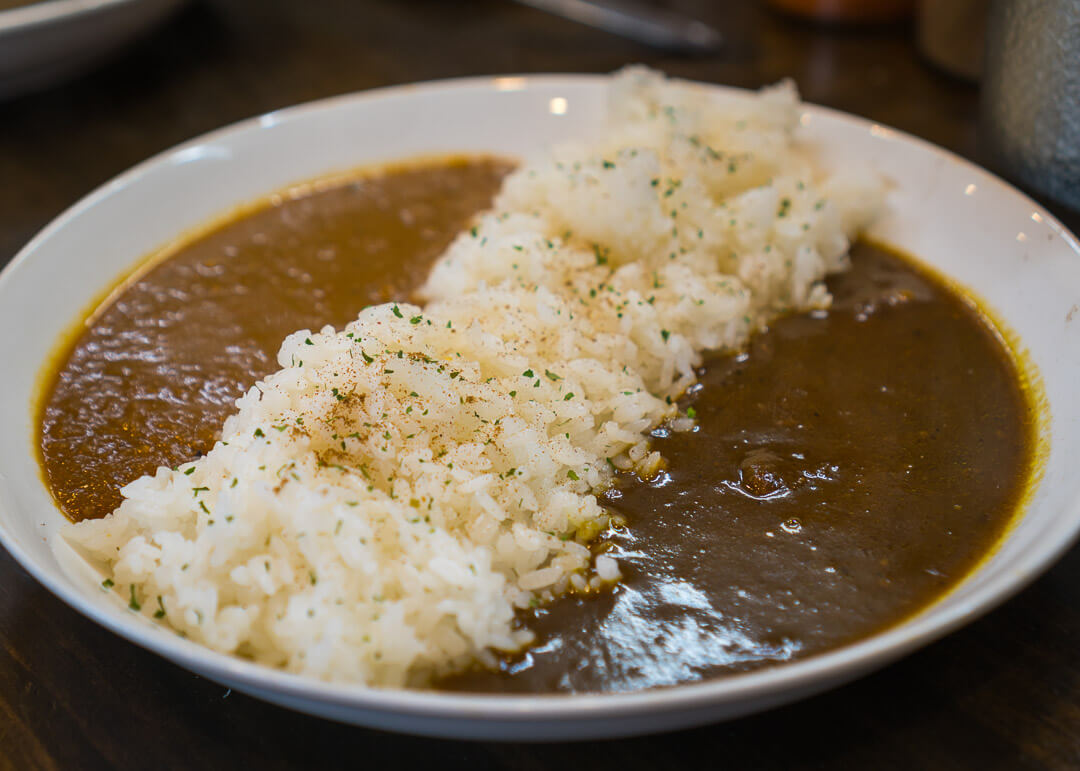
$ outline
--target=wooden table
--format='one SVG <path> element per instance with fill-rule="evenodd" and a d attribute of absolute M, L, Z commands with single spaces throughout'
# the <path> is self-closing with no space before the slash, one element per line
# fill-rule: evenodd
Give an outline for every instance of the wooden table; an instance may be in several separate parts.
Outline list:
<path fill-rule="evenodd" d="M 343 726 L 286 711 L 225 690 L 113 636 L 57 601 L 0 551 L 0 768 L 221 768 L 233 763 L 265 769 L 365 765 L 405 769 L 685 768 L 1080 768 L 1080 550 L 1074 550 L 1043 578 L 985 619 L 879 673 L 812 700 L 746 719 L 675 734 L 621 741 L 562 745 L 504 745 L 427 740 Z M 699 59 L 672 57 L 502 1 L 378 0 L 214 0 L 193 5 L 106 66 L 66 86 L 0 105 L 0 265 L 62 209 L 123 169 L 180 141 L 239 119 L 302 101 L 377 86 L 464 75 L 556 71 L 601 73 L 638 60 L 688 78 L 753 87 L 792 75 L 806 98 L 904 129 L 967 156 L 976 157 L 977 89 L 931 70 L 916 56 L 909 28 L 826 30 L 773 16 L 751 2 L 677 2 L 722 28 L 732 43 L 719 56 Z"/>

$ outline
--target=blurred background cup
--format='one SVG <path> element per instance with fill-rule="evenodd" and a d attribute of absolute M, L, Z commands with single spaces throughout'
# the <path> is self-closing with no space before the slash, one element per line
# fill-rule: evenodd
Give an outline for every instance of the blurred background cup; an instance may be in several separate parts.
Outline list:
<path fill-rule="evenodd" d="M 1080 0 L 993 0 L 988 21 L 980 123 L 980 148 L 992 166 L 1021 185 L 1080 212 Z"/>

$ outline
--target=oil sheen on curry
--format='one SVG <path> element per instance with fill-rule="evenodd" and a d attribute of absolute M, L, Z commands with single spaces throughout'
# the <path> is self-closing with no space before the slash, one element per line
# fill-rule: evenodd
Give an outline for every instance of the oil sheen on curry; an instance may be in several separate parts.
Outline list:
<path fill-rule="evenodd" d="M 835 301 L 829 310 L 785 317 L 754 337 L 745 352 L 708 359 L 683 406 L 697 415 L 694 432 L 654 434 L 667 468 L 649 482 L 627 476 L 604 497 L 627 525 L 607 532 L 596 547 L 616 554 L 625 579 L 610 592 L 565 598 L 521 616 L 539 635 L 533 648 L 503 661 L 498 671 L 469 671 L 436 684 L 443 689 L 483 691 L 616 691 L 680 683 L 804 657 L 858 640 L 899 622 L 937 599 L 970 572 L 1003 534 L 1021 497 L 1033 463 L 1034 411 L 1009 350 L 973 304 L 912 263 L 875 245 L 860 243 L 852 251 L 852 270 L 828 280 Z M 488 206 L 510 164 L 486 157 L 436 160 L 274 199 L 177 248 L 120 288 L 89 319 L 59 361 L 40 414 L 40 452 L 53 495 L 72 519 L 104 516 L 120 503 L 119 487 L 161 465 L 174 466 L 209 450 L 236 397 L 272 370 L 280 341 L 295 329 L 345 324 L 365 304 L 408 298 L 436 257 L 475 213 Z"/>

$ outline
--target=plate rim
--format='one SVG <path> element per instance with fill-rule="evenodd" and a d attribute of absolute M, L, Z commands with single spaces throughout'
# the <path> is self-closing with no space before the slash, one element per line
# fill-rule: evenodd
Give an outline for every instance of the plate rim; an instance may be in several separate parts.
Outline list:
<path fill-rule="evenodd" d="M 810 689 L 816 684 L 849 679 L 919 649 L 979 617 L 1018 593 L 1056 562 L 1080 538 L 1080 504 L 1073 504 L 1072 519 L 1054 544 L 1022 560 L 1014 569 L 977 587 L 966 602 L 937 614 L 916 616 L 878 634 L 834 650 L 760 670 L 676 685 L 623 692 L 532 694 L 460 693 L 327 682 L 250 662 L 174 636 L 135 616 L 127 617 L 84 602 L 79 590 L 39 565 L 0 526 L 0 543 L 24 570 L 70 608 L 121 637 L 173 663 L 220 682 L 243 683 L 241 687 L 349 709 L 425 717 L 505 723 L 532 721 L 565 722 L 685 711 Z M 341 106 L 407 95 L 423 98 L 426 94 L 472 88 L 491 92 L 524 91 L 561 85 L 602 87 L 608 76 L 570 73 L 553 73 L 449 78 L 381 87 L 314 100 L 243 119 L 174 145 L 127 169 L 79 199 L 37 232 L 0 272 L 0 295 L 45 240 L 103 199 L 132 184 L 173 155 L 185 150 Z M 990 184 L 1041 215 L 1069 249 L 1080 258 L 1080 242 L 1053 214 L 1014 186 L 962 156 L 909 133 L 840 110 L 803 102 L 800 113 L 825 117 L 893 141 L 911 145 L 976 174 L 976 182 Z M 719 84 L 687 80 L 718 92 L 745 94 L 753 90 Z M 140 0 L 90 0 L 91 5 L 118 4 Z M 85 0 L 51 0 L 59 5 Z"/>

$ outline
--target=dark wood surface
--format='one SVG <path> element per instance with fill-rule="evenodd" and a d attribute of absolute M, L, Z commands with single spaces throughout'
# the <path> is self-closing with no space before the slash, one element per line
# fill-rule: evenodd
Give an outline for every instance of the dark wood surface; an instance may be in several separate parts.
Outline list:
<path fill-rule="evenodd" d="M 62 605 L 0 551 L 0 768 L 220 768 L 232 765 L 266 768 L 359 766 L 456 769 L 667 768 L 1080 768 L 1080 550 L 1075 549 L 1034 585 L 978 622 L 883 671 L 823 696 L 754 717 L 680 733 L 608 742 L 554 745 L 460 743 L 400 736 L 344 726 L 289 712 L 228 691 L 115 637 Z M 754 2 L 680 2 L 679 6 L 719 25 L 732 42 L 719 56 L 698 59 L 669 56 L 499 0 L 444 2 L 440 0 L 216 0 L 196 2 L 109 63 L 67 85 L 0 105 L 0 264 L 5 263 L 42 226 L 81 196 L 131 165 L 182 140 L 236 120 L 306 100 L 388 84 L 475 74 L 539 72 L 605 72 L 638 60 L 693 79 L 755 87 L 790 75 L 797 79 L 805 98 L 895 126 L 977 159 L 977 88 L 937 73 L 919 59 L 907 28 L 829 30 L 793 22 L 761 10 Z M 1058 212 L 1075 229 L 1077 217 Z"/>

